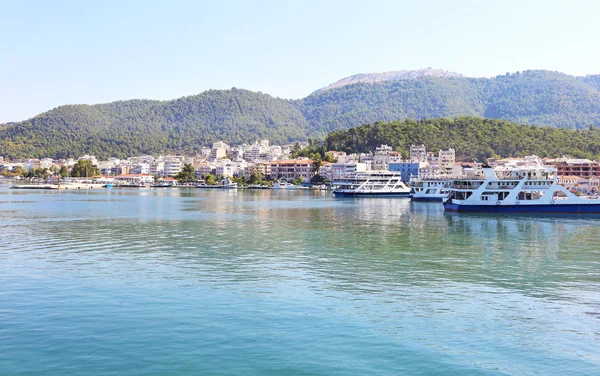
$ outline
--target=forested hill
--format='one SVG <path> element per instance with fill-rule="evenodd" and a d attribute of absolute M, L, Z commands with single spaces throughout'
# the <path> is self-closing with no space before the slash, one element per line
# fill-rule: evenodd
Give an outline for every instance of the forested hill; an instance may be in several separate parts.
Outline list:
<path fill-rule="evenodd" d="M 287 100 L 260 93 L 237 89 L 207 91 L 200 94 L 169 101 L 134 100 L 95 105 L 74 105 L 62 106 L 22 122 L 0 125 L 0 154 L 9 158 L 78 156 L 84 154 L 94 154 L 102 159 L 111 156 L 120 157 L 145 153 L 195 153 L 203 146 L 219 140 L 234 144 L 266 138 L 275 143 L 284 143 L 309 137 L 323 137 L 329 132 L 378 121 L 468 116 L 504 119 L 519 123 L 571 128 L 586 129 L 592 124 L 600 125 L 600 76 L 575 77 L 556 72 L 540 71 L 525 72 L 480 79 L 448 75 L 419 75 L 415 78 L 398 79 L 398 75 L 380 75 L 368 80 L 380 82 L 360 82 L 322 90 L 299 100 Z"/>
<path fill-rule="evenodd" d="M 436 152 L 440 149 L 454 148 L 458 157 L 468 161 L 476 160 L 483 161 L 490 157 L 500 157 L 523 156 L 535 154 L 541 157 L 558 157 L 565 155 L 581 158 L 600 159 L 600 129 L 592 126 L 585 130 L 523 125 L 501 120 L 472 117 L 459 117 L 454 119 L 439 119 L 411 120 L 387 122 L 377 122 L 330 133 L 326 138 L 325 142 L 328 149 L 348 152 L 348 153 L 373 151 L 378 145 L 387 144 L 407 156 L 411 144 L 425 144 L 432 151 Z"/>
<path fill-rule="evenodd" d="M 409 80 L 400 80 L 377 83 L 358 83 L 315 93 L 302 100 L 302 110 L 305 117 L 310 123 L 330 131 L 364 123 L 409 119 L 419 119 L 439 117 L 474 116 L 503 119 L 525 124 L 544 125 L 572 128 L 588 128 L 590 124 L 600 125 L 600 76 L 575 77 L 560 73 L 545 71 L 526 71 L 526 72 L 481 79 L 462 77 L 425 77 Z"/>
<path fill-rule="evenodd" d="M 25 121 L 0 128 L 0 155 L 16 158 L 31 157 L 65 157 L 92 154 L 104 159 L 113 156 L 121 157 L 144 154 L 175 153 L 193 154 L 214 141 L 223 140 L 234 144 L 266 138 L 276 143 L 284 143 L 305 139 L 314 133 L 297 106 L 289 101 L 246 90 L 233 89 L 223 91 L 211 90 L 198 95 L 167 101 L 132 100 L 95 105 L 74 105 L 62 106 Z"/>

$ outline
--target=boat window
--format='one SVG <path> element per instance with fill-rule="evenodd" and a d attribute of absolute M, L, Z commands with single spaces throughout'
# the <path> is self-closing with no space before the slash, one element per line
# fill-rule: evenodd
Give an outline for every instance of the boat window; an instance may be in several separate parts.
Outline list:
<path fill-rule="evenodd" d="M 517 199 L 520 200 L 536 200 L 540 199 L 543 195 L 545 191 L 522 191 L 524 192 L 520 192 Z"/>

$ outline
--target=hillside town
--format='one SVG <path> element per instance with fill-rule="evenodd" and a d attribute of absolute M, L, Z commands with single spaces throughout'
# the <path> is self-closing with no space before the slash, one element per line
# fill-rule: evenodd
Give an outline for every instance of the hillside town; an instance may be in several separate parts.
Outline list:
<path fill-rule="evenodd" d="M 331 183 L 348 174 L 370 171 L 384 170 L 399 173 L 403 182 L 408 184 L 414 180 L 475 178 L 482 175 L 482 163 L 461 161 L 457 157 L 454 149 L 428 151 L 425 145 L 411 145 L 407 156 L 387 145 L 381 145 L 371 152 L 350 154 L 340 151 L 327 151 L 325 160 L 318 163 L 308 157 L 293 157 L 295 151 L 309 146 L 308 142 L 283 145 L 271 145 L 267 139 L 248 145 L 230 146 L 220 140 L 209 147 L 204 147 L 199 155 L 193 156 L 174 155 L 158 156 L 146 155 L 129 157 L 125 159 L 111 158 L 105 161 L 98 161 L 95 156 L 85 155 L 78 158 L 58 159 L 45 158 L 16 161 L 6 161 L 0 156 L 0 176 L 52 182 L 60 180 L 91 181 L 104 184 L 135 184 L 148 185 L 156 183 L 177 184 L 177 177 L 186 164 L 193 166 L 195 179 L 201 181 L 211 175 L 219 181 L 223 179 L 243 179 L 248 182 L 253 175 L 259 175 L 267 181 L 282 181 L 308 184 L 312 182 Z M 528 174 L 535 170 L 535 166 L 541 166 L 558 178 L 558 183 L 572 190 L 587 193 L 596 193 L 600 184 L 600 162 L 584 159 L 572 159 L 565 157 L 554 159 L 530 156 L 522 158 L 489 159 L 487 163 L 495 168 L 500 177 L 517 177 L 508 174 L 517 174 L 520 168 Z M 75 177 L 68 176 L 78 161 L 89 161 L 99 174 Z"/>

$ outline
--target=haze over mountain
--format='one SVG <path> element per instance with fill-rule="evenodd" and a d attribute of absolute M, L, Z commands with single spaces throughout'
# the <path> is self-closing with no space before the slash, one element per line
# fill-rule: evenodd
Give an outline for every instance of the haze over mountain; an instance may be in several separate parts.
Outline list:
<path fill-rule="evenodd" d="M 59 107 L 22 122 L 0 125 L 0 154 L 11 158 L 32 157 L 61 157 L 94 154 L 100 157 L 132 155 L 146 153 L 194 153 L 218 139 L 234 144 L 267 138 L 276 143 L 285 143 L 312 137 L 324 137 L 328 132 L 379 121 L 469 116 L 503 119 L 518 123 L 582 129 L 600 123 L 600 75 L 579 77 L 548 71 L 526 71 L 489 78 L 471 78 L 440 70 L 425 69 L 417 71 L 402 71 L 351 76 L 299 100 L 279 99 L 263 93 L 237 89 L 207 91 L 200 94 L 167 101 L 133 100 L 93 105 L 68 105 Z"/>
<path fill-rule="evenodd" d="M 314 92 L 315 93 L 333 89 L 357 83 L 375 83 L 385 81 L 390 81 L 414 79 L 424 77 L 463 77 L 463 75 L 461 74 L 439 69 L 434 69 L 429 67 L 425 69 L 413 70 L 405 70 L 377 73 L 367 73 L 354 75 L 344 78 Z"/>

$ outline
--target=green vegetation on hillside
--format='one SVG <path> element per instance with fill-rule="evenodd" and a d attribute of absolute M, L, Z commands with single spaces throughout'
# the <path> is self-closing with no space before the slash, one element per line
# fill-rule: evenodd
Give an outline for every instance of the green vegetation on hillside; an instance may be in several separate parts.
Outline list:
<path fill-rule="evenodd" d="M 522 156 L 534 154 L 543 157 L 559 157 L 563 155 L 570 155 L 574 157 L 596 159 L 600 158 L 600 130 L 593 126 L 585 130 L 574 130 L 558 128 L 521 125 L 502 120 L 487 119 L 472 117 L 462 117 L 453 119 L 436 119 L 395 121 L 387 123 L 377 122 L 330 133 L 325 140 L 328 149 L 349 152 L 347 153 L 372 151 L 379 145 L 386 144 L 406 155 L 411 144 L 425 144 L 429 150 L 436 152 L 440 149 L 454 148 L 458 156 L 465 160 L 474 160 L 483 161 L 489 157 L 500 157 Z"/>
<path fill-rule="evenodd" d="M 474 116 L 503 119 L 520 123 L 582 129 L 588 128 L 590 124 L 600 124 L 600 76 L 590 76 L 579 78 L 556 72 L 542 71 L 527 71 L 522 73 L 509 74 L 492 78 L 479 79 L 463 77 L 434 77 L 369 84 L 361 83 L 316 93 L 302 100 L 302 111 L 307 121 L 327 131 L 333 131 L 355 125 L 380 121 L 465 116 Z"/>
<path fill-rule="evenodd" d="M 315 93 L 301 100 L 286 100 L 259 93 L 239 89 L 206 91 L 201 94 L 168 101 L 134 100 L 95 105 L 74 105 L 62 106 L 22 122 L 0 125 L 0 154 L 9 158 L 42 157 L 62 158 L 92 154 L 103 159 L 111 156 L 122 157 L 134 155 L 175 153 L 196 154 L 202 147 L 220 139 L 233 145 L 265 138 L 279 144 L 315 137 L 322 138 L 329 132 L 369 123 L 445 117 L 472 116 L 502 119 L 521 123 L 579 129 L 587 129 L 591 124 L 600 125 L 600 76 L 573 77 L 560 73 L 544 71 L 527 71 L 493 78 L 478 79 L 463 77 L 431 77 L 374 83 L 358 83 Z"/>
<path fill-rule="evenodd" d="M 111 156 L 122 157 L 144 154 L 177 153 L 193 154 L 200 151 L 201 147 L 222 139 L 232 144 L 255 141 L 266 137 L 275 143 L 284 143 L 308 138 L 309 126 L 296 106 L 286 100 L 275 98 L 265 94 L 236 89 L 224 91 L 208 91 L 201 94 L 170 101 L 133 100 L 94 105 L 74 105 L 62 106 L 28 120 L 0 128 L 0 154 L 11 158 L 42 157 L 62 158 L 91 154 L 103 159 Z"/>

